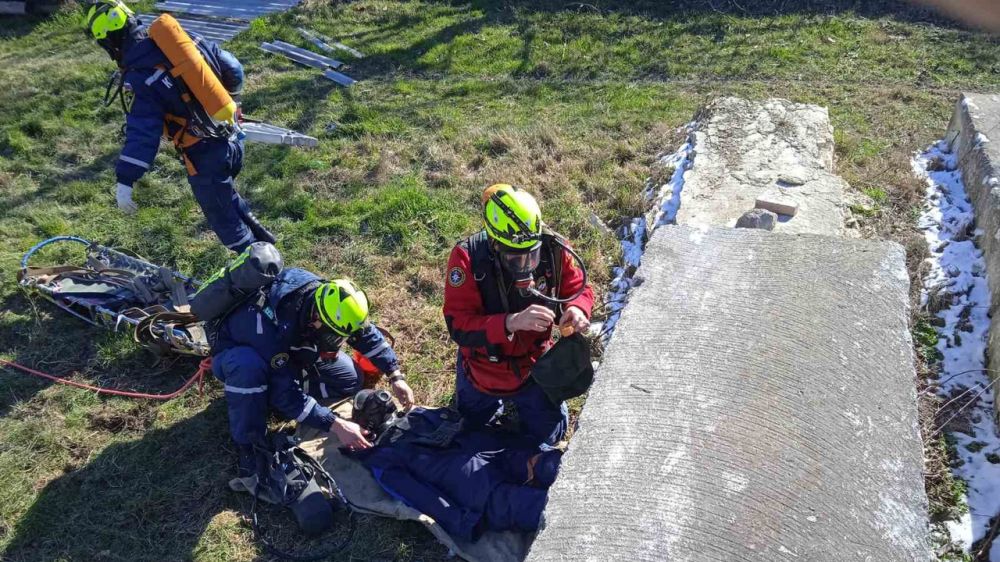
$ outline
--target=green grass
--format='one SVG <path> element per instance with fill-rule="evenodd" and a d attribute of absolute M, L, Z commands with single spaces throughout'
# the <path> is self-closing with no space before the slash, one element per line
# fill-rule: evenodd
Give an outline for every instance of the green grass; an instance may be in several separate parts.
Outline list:
<path fill-rule="evenodd" d="M 836 133 L 838 172 L 876 203 L 880 212 L 859 216 L 865 234 L 913 243 L 912 212 L 921 194 L 909 171 L 908 155 L 940 137 L 959 90 L 995 90 L 1000 84 L 1000 47 L 994 39 L 926 21 L 926 13 L 910 10 L 898 17 L 860 2 L 803 2 L 781 12 L 764 7 L 713 10 L 697 2 L 605 2 L 569 7 L 563 2 L 452 2 L 363 0 L 330 6 L 316 3 L 260 21 L 229 45 L 249 69 L 244 110 L 256 118 L 297 128 L 322 140 L 315 150 L 250 145 L 239 184 L 262 220 L 276 231 L 287 263 L 357 279 L 375 300 L 377 321 L 395 334 L 405 367 L 421 402 L 439 405 L 451 397 L 453 354 L 440 314 L 444 261 L 454 241 L 475 228 L 479 193 L 496 180 L 517 183 L 539 195 L 548 222 L 575 241 L 600 286 L 619 257 L 615 239 L 590 225 L 591 212 L 614 228 L 646 209 L 640 193 L 658 152 L 674 150 L 682 139 L 675 130 L 714 96 L 782 97 L 829 106 Z M 0 31 L 0 299 L 0 356 L 82 380 L 150 391 L 170 390 L 195 368 L 191 361 L 160 361 L 121 338 L 82 326 L 19 290 L 13 278 L 21 252 L 45 236 L 70 233 L 134 250 L 161 264 L 204 278 L 228 257 L 206 225 L 170 149 L 161 150 L 155 170 L 137 185 L 138 216 L 126 218 L 114 207 L 113 168 L 120 146 L 120 111 L 98 106 L 111 65 L 99 48 L 83 41 L 72 16 L 63 13 L 47 20 L 18 20 Z M 0 558 L 15 560 L 176 560 L 265 559 L 238 514 L 245 504 L 224 489 L 233 461 L 221 392 L 216 385 L 163 405 L 106 399 L 3 371 L 0 387 Z M 262 40 L 281 39 L 308 47 L 293 29 L 302 24 L 368 53 L 346 72 L 362 80 L 349 91 L 255 47 Z M 431 560 L 445 554 L 418 525 L 365 519 L 362 537 L 345 558 Z"/>

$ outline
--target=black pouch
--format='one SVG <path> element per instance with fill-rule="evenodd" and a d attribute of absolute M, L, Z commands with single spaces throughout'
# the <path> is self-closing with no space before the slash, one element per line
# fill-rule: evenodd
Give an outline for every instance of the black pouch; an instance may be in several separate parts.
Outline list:
<path fill-rule="evenodd" d="M 582 395 L 588 391 L 594 379 L 594 371 L 591 361 L 590 344 L 581 334 L 574 334 L 562 338 L 540 357 L 532 368 L 530 374 L 532 379 L 538 384 L 553 403 L 558 405 L 564 401 Z"/>

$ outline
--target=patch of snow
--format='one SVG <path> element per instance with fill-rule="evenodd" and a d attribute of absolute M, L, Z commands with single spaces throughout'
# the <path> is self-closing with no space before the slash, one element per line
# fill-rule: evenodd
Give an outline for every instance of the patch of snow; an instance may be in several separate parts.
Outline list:
<path fill-rule="evenodd" d="M 944 424 L 954 415 L 962 421 L 962 431 L 951 431 L 961 464 L 953 469 L 954 475 L 968 483 L 967 504 L 970 511 L 959 520 L 946 523 L 951 539 L 967 550 L 988 532 L 991 517 L 1000 512 L 1000 465 L 989 462 L 988 457 L 1000 461 L 1000 439 L 994 419 L 994 397 L 989 376 L 985 370 L 989 325 L 990 293 L 983 254 L 975 238 L 969 240 L 966 233 L 974 222 L 973 208 L 957 166 L 957 156 L 950 152 L 945 141 L 940 141 L 923 153 L 915 155 L 912 161 L 913 172 L 926 182 L 924 209 L 918 223 L 930 251 L 929 270 L 923 280 L 921 303 L 927 304 L 932 296 L 947 305 L 936 314 L 945 324 L 937 330 L 939 338 L 936 348 L 941 354 L 938 391 L 944 403 L 954 400 L 941 414 Z M 927 164 L 936 159 L 943 163 L 944 170 L 930 171 Z M 999 551 L 993 560 L 1000 560 Z"/>
<path fill-rule="evenodd" d="M 628 293 L 636 282 L 634 274 L 640 265 L 646 243 L 654 230 L 660 226 L 674 223 L 680 204 L 680 196 L 683 189 L 685 172 L 690 168 L 694 145 L 693 131 L 696 125 L 693 121 L 679 130 L 688 132 L 688 140 L 673 153 L 661 157 L 657 165 L 674 170 L 667 182 L 662 185 L 657 185 L 652 182 L 652 178 L 648 179 L 645 192 L 646 200 L 652 203 L 655 213 L 652 218 L 652 227 L 648 226 L 646 216 L 636 217 L 618 231 L 622 249 L 622 265 L 613 269 L 610 289 L 606 296 L 607 317 L 600 328 L 600 334 L 605 342 L 609 341 L 626 302 Z"/>
<path fill-rule="evenodd" d="M 984 134 L 978 131 L 975 138 L 975 145 L 980 145 L 985 144 L 990 142 L 990 139 Z"/>

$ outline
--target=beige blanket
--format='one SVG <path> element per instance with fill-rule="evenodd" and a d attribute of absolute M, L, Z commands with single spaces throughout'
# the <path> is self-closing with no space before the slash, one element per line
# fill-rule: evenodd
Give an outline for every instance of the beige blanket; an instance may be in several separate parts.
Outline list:
<path fill-rule="evenodd" d="M 374 479 L 369 470 L 356 461 L 341 454 L 337 448 L 341 445 L 335 435 L 300 426 L 296 435 L 302 439 L 302 448 L 321 463 L 337 482 L 347 499 L 362 512 L 403 520 L 413 520 L 422 523 L 438 540 L 463 559 L 473 562 L 518 562 L 524 559 L 533 538 L 531 534 L 508 532 L 486 532 L 477 542 L 468 542 L 450 537 L 433 519 L 387 494 Z M 350 419 L 350 404 L 345 404 L 336 409 L 338 414 Z"/>

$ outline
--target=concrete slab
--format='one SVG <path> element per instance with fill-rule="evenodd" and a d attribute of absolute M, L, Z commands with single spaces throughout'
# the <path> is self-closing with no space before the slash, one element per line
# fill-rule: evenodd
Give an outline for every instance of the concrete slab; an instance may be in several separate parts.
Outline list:
<path fill-rule="evenodd" d="M 965 188 L 974 206 L 976 226 L 986 233 L 977 240 L 984 253 L 988 277 L 993 280 L 1000 279 L 1000 168 L 1000 94 L 984 94 L 964 93 L 956 104 L 946 138 L 952 152 L 956 153 Z M 988 352 L 988 365 L 1000 365 L 1000 283 L 991 282 L 991 318 L 990 338 Z"/>
<path fill-rule="evenodd" d="M 527 560 L 718 561 L 930 561 L 911 338 L 908 329 L 908 283 L 903 250 L 898 244 L 810 235 L 783 235 L 757 230 L 719 228 L 706 231 L 669 225 L 654 232 L 637 275 L 644 281 L 634 289 L 598 372 L 557 481 L 551 490 L 543 528 Z"/>
<path fill-rule="evenodd" d="M 756 198 L 761 194 L 778 188 L 798 205 L 795 218 L 783 217 L 775 232 L 844 235 L 844 192 L 848 187 L 845 181 L 834 174 L 832 126 L 826 108 L 776 99 L 759 102 L 729 97 L 715 100 L 699 114 L 693 135 L 695 155 L 691 169 L 685 173 L 681 204 L 676 219 L 677 224 L 693 226 L 733 226 L 742 214 L 754 208 Z"/>

